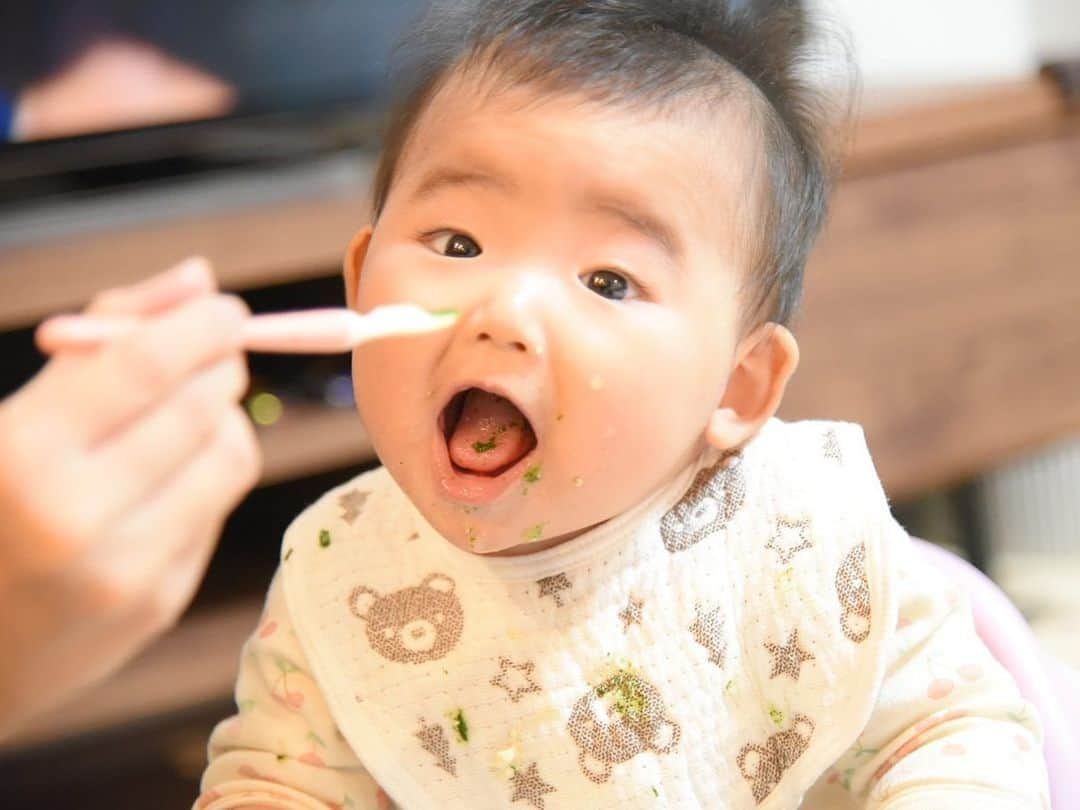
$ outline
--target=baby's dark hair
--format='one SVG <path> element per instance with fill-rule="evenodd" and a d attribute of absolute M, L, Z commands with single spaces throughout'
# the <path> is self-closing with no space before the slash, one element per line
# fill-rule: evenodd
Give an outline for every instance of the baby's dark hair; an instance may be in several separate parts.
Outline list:
<path fill-rule="evenodd" d="M 681 101 L 742 101 L 759 131 L 765 159 L 763 208 L 755 219 L 755 232 L 760 234 L 746 290 L 745 326 L 757 322 L 790 323 L 798 306 L 807 256 L 824 222 L 834 166 L 830 145 L 833 122 L 846 122 L 848 93 L 828 94 L 805 73 L 818 57 L 818 33 L 803 3 L 792 0 L 451 0 L 436 2 L 399 49 L 395 94 L 374 186 L 374 218 L 384 209 L 402 151 L 427 104 L 451 76 L 476 69 L 496 87 L 530 86 L 545 94 L 577 92 L 601 103 L 676 109 Z M 844 63 L 849 90 L 855 86 L 850 57 Z"/>

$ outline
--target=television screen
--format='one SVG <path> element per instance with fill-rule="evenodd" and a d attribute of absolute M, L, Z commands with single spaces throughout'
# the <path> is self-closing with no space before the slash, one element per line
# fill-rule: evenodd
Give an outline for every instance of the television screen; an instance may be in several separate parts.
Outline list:
<path fill-rule="evenodd" d="M 54 200 L 239 167 L 275 165 L 374 143 L 389 59 L 395 44 L 429 2 L 425 0 L 37 0 L 0 3 L 0 215 Z"/>
<path fill-rule="evenodd" d="M 424 4 L 418 0 L 91 0 L 36 0 L 32 2 L 4 3 L 0 16 L 0 138 L 8 144 L 61 138 L 227 116 L 309 110 L 330 105 L 371 103 L 382 87 L 389 50 Z"/>

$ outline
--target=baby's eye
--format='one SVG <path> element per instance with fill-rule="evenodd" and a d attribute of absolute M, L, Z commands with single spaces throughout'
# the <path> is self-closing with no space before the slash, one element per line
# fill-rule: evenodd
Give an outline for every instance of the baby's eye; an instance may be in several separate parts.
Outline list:
<path fill-rule="evenodd" d="M 582 277 L 582 281 L 587 288 L 601 296 L 613 300 L 624 300 L 631 289 L 631 283 L 625 276 L 610 270 L 591 271 Z"/>
<path fill-rule="evenodd" d="M 470 237 L 464 234 L 455 232 L 444 232 L 435 236 L 433 246 L 445 256 L 457 258 L 474 258 L 482 253 L 480 246 Z"/>

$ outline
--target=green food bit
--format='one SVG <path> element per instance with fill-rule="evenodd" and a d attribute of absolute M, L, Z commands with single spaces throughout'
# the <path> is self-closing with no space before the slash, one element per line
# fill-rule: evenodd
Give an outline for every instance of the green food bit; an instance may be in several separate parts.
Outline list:
<path fill-rule="evenodd" d="M 643 718 L 648 707 L 648 699 L 642 687 L 642 681 L 627 670 L 620 670 L 595 689 L 597 696 L 601 698 L 612 693 L 611 707 L 623 717 L 628 723 L 636 723 Z"/>
<path fill-rule="evenodd" d="M 535 483 L 542 479 L 542 470 L 541 465 L 537 464 L 529 468 L 524 474 L 524 480 L 529 483 Z"/>
<path fill-rule="evenodd" d="M 784 720 L 784 716 L 783 712 L 774 706 L 770 706 L 769 711 L 770 718 L 777 726 L 781 726 Z"/>
<path fill-rule="evenodd" d="M 535 541 L 542 538 L 544 529 L 544 523 L 539 523 L 525 530 L 522 534 L 523 539 L 527 541 Z"/>
<path fill-rule="evenodd" d="M 659 792 L 655 786 L 652 786 L 652 791 L 654 795 L 654 796 L 659 797 Z"/>
<path fill-rule="evenodd" d="M 429 310 L 429 314 L 436 316 L 444 316 L 448 317 L 451 316 L 456 318 L 460 315 L 459 310 L 452 308 L 444 308 L 446 309 Z"/>
<path fill-rule="evenodd" d="M 277 757 L 277 761 L 279 762 L 283 762 L 288 759 L 288 756 L 283 754 L 278 754 Z"/>
<path fill-rule="evenodd" d="M 329 547 L 331 544 L 331 537 L 330 532 L 326 529 L 321 529 L 319 533 L 319 540 L 318 540 L 320 547 L 325 548 Z"/>
<path fill-rule="evenodd" d="M 458 709 L 452 716 L 454 730 L 460 741 L 464 742 L 468 742 L 468 726 L 462 709 Z"/>
<path fill-rule="evenodd" d="M 293 548 L 289 547 L 286 551 L 285 555 L 284 556 L 284 560 L 288 560 L 291 556 L 293 552 Z"/>
<path fill-rule="evenodd" d="M 489 452 L 497 447 L 497 444 L 493 438 L 486 441 L 476 441 L 473 445 L 473 449 L 480 454 Z"/>

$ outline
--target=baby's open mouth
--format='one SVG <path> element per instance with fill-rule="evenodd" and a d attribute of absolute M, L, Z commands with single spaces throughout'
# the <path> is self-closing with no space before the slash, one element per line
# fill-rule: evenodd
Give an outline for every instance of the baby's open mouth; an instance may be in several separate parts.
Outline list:
<path fill-rule="evenodd" d="M 449 457 L 455 471 L 494 478 L 511 468 L 535 448 L 538 441 L 530 421 L 514 403 L 502 396 L 474 387 L 460 392 L 453 397 L 440 414 L 439 426 L 446 441 Z"/>

